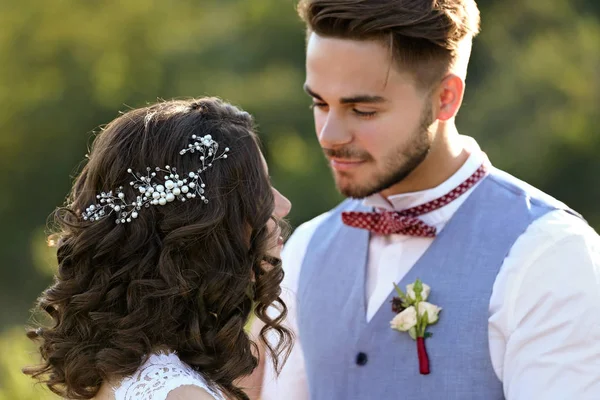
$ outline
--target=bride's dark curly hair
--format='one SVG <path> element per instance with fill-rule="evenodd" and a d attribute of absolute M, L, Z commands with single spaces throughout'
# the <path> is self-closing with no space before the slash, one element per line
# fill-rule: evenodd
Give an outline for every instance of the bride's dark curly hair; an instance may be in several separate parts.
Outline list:
<path fill-rule="evenodd" d="M 94 141 L 87 163 L 75 182 L 66 205 L 55 212 L 57 229 L 52 237 L 57 247 L 58 270 L 53 284 L 39 296 L 37 307 L 51 317 L 54 326 L 29 330 L 28 337 L 40 341 L 41 365 L 25 368 L 24 372 L 46 384 L 55 394 L 73 399 L 89 399 L 95 396 L 103 383 L 133 374 L 150 354 L 161 348 L 176 351 L 180 358 L 229 396 L 236 399 L 248 399 L 242 390 L 234 384 L 234 380 L 251 373 L 258 364 L 256 344 L 250 340 L 244 329 L 252 312 L 266 324 L 260 336 L 275 363 L 276 370 L 280 370 L 279 356 L 286 358 L 290 351 L 292 335 L 280 324 L 288 311 L 280 296 L 283 273 L 280 260 L 268 255 L 274 232 L 266 226 L 274 210 L 274 197 L 259 148 L 252 117 L 247 113 L 216 98 L 173 100 L 126 112 L 107 125 Z M 189 145 L 192 134 L 199 136 L 210 134 L 222 149 L 229 147 L 228 158 L 216 161 L 204 174 L 207 205 L 199 198 L 140 209 L 139 217 L 128 223 L 116 224 L 114 214 L 93 222 L 83 220 L 81 212 L 97 201 L 96 195 L 122 186 L 127 199 L 135 199 L 136 189 L 129 184 L 131 178 L 128 169 L 142 173 L 148 167 L 176 167 L 177 171 L 197 171 L 202 165 L 197 154 L 182 156 L 178 153 Z M 271 329 L 279 339 L 271 346 L 265 338 Z M 280 312 L 276 318 L 270 317 L 266 311 L 272 306 Z"/>

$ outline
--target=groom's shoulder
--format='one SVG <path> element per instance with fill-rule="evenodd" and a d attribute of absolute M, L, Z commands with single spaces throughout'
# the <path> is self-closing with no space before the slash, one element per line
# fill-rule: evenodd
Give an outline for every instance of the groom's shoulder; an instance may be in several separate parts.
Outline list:
<path fill-rule="evenodd" d="M 578 218 L 583 218 L 580 214 L 558 199 L 530 184 L 508 173 L 497 168 L 493 168 L 490 177 L 492 181 L 503 189 L 519 197 L 526 197 L 531 204 L 552 209 L 562 210 Z"/>

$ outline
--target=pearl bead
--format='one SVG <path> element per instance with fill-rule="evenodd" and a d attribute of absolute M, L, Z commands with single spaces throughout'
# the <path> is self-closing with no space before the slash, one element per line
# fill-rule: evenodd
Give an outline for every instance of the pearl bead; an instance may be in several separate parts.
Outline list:
<path fill-rule="evenodd" d="M 92 205 L 88 208 L 93 211 L 94 210 L 96 209 L 95 205 Z"/>
<path fill-rule="evenodd" d="M 195 173 L 194 172 L 190 172 L 189 175 L 190 178 L 194 178 L 195 177 Z"/>
<path fill-rule="evenodd" d="M 169 202 L 171 202 L 175 200 L 175 195 L 173 193 L 169 193 L 168 195 L 167 193 L 166 200 Z"/>
<path fill-rule="evenodd" d="M 177 182 L 177 186 L 178 186 L 180 187 L 184 185 L 184 182 L 180 180 Z"/>
<path fill-rule="evenodd" d="M 151 204 L 154 205 L 158 205 L 159 203 L 159 201 L 155 199 L 153 200 L 152 200 Z"/>
<path fill-rule="evenodd" d="M 118 196 L 120 199 L 124 199 L 125 198 L 125 194 L 123 193 L 119 193 Z"/>
<path fill-rule="evenodd" d="M 138 217 L 138 213 L 137 212 L 133 212 L 131 215 L 131 217 L 135 219 L 136 218 Z"/>
<path fill-rule="evenodd" d="M 186 197 L 188 198 L 192 198 L 192 193 L 187 193 Z"/>
<path fill-rule="evenodd" d="M 178 188 L 174 188 L 172 192 L 172 194 L 176 195 L 174 196 L 179 196 L 181 194 L 181 190 Z"/>
<path fill-rule="evenodd" d="M 181 188 L 181 192 L 184 193 L 188 193 L 189 191 L 189 190 L 188 186 L 182 186 Z"/>
<path fill-rule="evenodd" d="M 158 200 L 158 203 L 161 205 L 165 205 L 167 202 L 168 201 L 164 198 L 162 198 Z"/>
<path fill-rule="evenodd" d="M 160 198 L 160 193 L 158 192 L 154 192 L 152 195 L 153 198 L 156 199 Z"/>
<path fill-rule="evenodd" d="M 140 193 L 145 193 L 146 191 L 146 187 L 144 186 L 140 186 L 139 189 Z"/>
<path fill-rule="evenodd" d="M 175 183 L 171 180 L 167 180 L 165 183 L 165 187 L 170 190 L 174 188 L 175 187 Z"/>
<path fill-rule="evenodd" d="M 152 187 L 148 187 L 147 190 L 148 193 L 152 194 L 154 192 L 154 188 Z"/>
<path fill-rule="evenodd" d="M 189 187 L 193 189 L 194 187 L 195 189 L 196 184 L 193 182 L 192 181 L 189 185 Z"/>
<path fill-rule="evenodd" d="M 114 211 L 119 212 L 121 209 L 121 207 L 117 205 L 117 206 L 114 207 Z"/>
<path fill-rule="evenodd" d="M 166 198 L 167 194 L 166 192 L 161 192 L 160 195 L 161 198 Z"/>
<path fill-rule="evenodd" d="M 156 191 L 160 192 L 164 192 L 165 188 L 163 185 L 157 185 L 156 187 Z"/>

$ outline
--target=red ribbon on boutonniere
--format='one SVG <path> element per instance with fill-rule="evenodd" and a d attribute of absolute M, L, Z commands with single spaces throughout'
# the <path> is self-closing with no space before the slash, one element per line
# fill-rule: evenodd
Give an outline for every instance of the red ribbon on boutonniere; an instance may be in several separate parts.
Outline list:
<path fill-rule="evenodd" d="M 434 324 L 439 320 L 439 315 L 441 308 L 426 301 L 432 289 L 418 279 L 413 283 L 406 286 L 406 295 L 394 282 L 394 286 L 398 296 L 393 298 L 392 303 L 392 311 L 397 314 L 390 322 L 391 328 L 403 332 L 408 332 L 412 339 L 416 341 L 420 373 L 425 375 L 430 373 L 429 359 L 425 344 L 425 339 L 432 336 L 431 332 L 427 332 L 427 326 Z"/>

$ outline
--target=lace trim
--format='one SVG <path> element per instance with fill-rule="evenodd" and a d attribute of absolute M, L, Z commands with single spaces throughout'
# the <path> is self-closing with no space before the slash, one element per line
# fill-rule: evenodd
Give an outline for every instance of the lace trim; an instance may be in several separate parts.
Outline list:
<path fill-rule="evenodd" d="M 222 396 L 210 388 L 202 376 L 180 360 L 177 355 L 173 353 L 167 354 L 157 354 L 150 356 L 146 363 L 140 367 L 136 373 L 130 377 L 124 379 L 116 389 L 115 394 L 116 400 L 163 400 L 167 398 L 168 393 L 180 386 L 189 385 L 197 386 L 205 390 L 217 400 L 225 400 Z"/>

